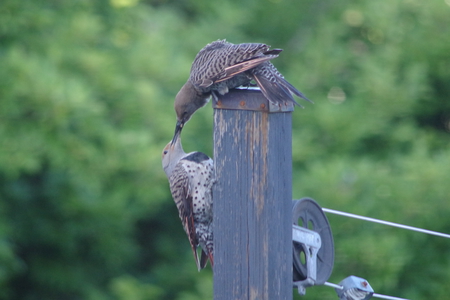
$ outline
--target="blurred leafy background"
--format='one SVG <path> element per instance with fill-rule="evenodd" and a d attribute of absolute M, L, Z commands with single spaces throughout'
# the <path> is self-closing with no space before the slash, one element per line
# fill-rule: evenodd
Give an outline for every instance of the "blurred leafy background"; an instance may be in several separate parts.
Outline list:
<path fill-rule="evenodd" d="M 286 50 L 274 62 L 287 79 L 316 103 L 293 113 L 294 198 L 310 196 L 326 207 L 448 233 L 450 229 L 450 39 L 450 1 L 393 0 L 389 1 L 360 1 L 236 0 L 217 2 L 202 0 L 76 0 L 1 0 L 0 5 L 0 299 L 116 299 L 120 300 L 163 299 L 212 299 L 212 273 L 210 268 L 197 272 L 161 167 L 160 152 L 171 137 L 174 127 L 173 98 L 186 79 L 195 54 L 210 41 L 225 38 L 234 43 L 262 42 Z M 336 246 L 336 262 L 330 281 L 337 282 L 351 274 L 366 278 L 378 293 L 414 299 L 445 299 L 450 293 L 450 240 L 337 216 L 329 215 Z M 196 113 L 183 132 L 184 148 L 188 151 L 200 150 L 212 155 L 212 110 L 209 105 Z M 305 299 L 337 299 L 335 292 L 326 286 L 308 289 Z"/>

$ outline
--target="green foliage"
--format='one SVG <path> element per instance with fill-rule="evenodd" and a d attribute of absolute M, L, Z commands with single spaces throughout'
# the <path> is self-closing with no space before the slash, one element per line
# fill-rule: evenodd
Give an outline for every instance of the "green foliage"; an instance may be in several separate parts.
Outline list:
<path fill-rule="evenodd" d="M 264 42 L 285 50 L 274 63 L 289 80 L 316 103 L 293 113 L 294 197 L 311 196 L 325 207 L 450 233 L 448 169 L 450 162 L 450 46 L 448 42 L 450 9 L 447 1 L 307 1 L 283 0 L 210 2 L 158 0 L 62 1 L 2 0 L 0 8 L 0 299 L 212 299 L 212 274 L 210 269 L 197 272 L 161 167 L 160 153 L 174 131 L 173 98 L 187 78 L 194 55 L 206 44 L 221 37 L 233 42 Z M 448 240 L 330 215 L 336 246 L 336 264 L 330 281 L 337 282 L 351 274 L 367 278 L 377 292 L 415 299 L 442 298 L 449 294 Z M 212 154 L 212 110 L 207 107 L 198 111 L 182 133 L 186 151 L 199 150 Z M 336 299 L 334 292 L 325 287 L 315 287 L 307 291 L 307 299 Z"/>

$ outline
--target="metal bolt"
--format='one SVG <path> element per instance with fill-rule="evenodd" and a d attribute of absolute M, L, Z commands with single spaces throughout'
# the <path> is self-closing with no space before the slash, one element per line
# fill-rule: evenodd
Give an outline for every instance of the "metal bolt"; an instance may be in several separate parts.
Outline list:
<path fill-rule="evenodd" d="M 261 109 L 264 109 L 265 108 L 265 104 L 263 103 L 260 105 Z"/>
<path fill-rule="evenodd" d="M 240 101 L 240 106 L 245 106 L 245 101 Z"/>

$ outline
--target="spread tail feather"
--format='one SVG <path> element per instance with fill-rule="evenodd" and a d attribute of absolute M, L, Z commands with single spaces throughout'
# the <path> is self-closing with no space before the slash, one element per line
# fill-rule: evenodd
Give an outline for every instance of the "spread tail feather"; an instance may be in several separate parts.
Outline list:
<path fill-rule="evenodd" d="M 294 104 L 303 108 L 304 107 L 294 100 L 293 94 L 303 99 L 312 103 L 312 101 L 307 98 L 299 91 L 287 81 L 282 77 L 272 73 L 269 78 L 264 74 L 258 73 L 254 73 L 253 77 L 256 82 L 264 95 L 267 99 L 273 103 L 278 104 L 284 101 L 288 101 L 294 103 Z"/>
<path fill-rule="evenodd" d="M 275 104 L 279 104 L 284 101 L 292 102 L 296 105 L 303 107 L 295 101 L 290 91 L 285 87 L 277 82 L 273 82 L 269 80 L 264 76 L 259 76 L 261 75 L 254 74 L 254 78 L 265 97 L 271 102 Z"/>
<path fill-rule="evenodd" d="M 281 78 L 281 84 L 285 86 L 285 88 L 286 88 L 294 94 L 303 99 L 311 103 L 315 103 L 313 101 L 307 98 L 304 94 L 299 91 L 292 85 L 286 80 L 283 78 Z"/>
<path fill-rule="evenodd" d="M 208 253 L 208 254 L 204 251 L 202 250 L 200 262 L 200 266 L 202 270 L 206 265 L 209 258 L 212 267 L 214 266 L 214 262 L 213 255 L 212 253 Z"/>

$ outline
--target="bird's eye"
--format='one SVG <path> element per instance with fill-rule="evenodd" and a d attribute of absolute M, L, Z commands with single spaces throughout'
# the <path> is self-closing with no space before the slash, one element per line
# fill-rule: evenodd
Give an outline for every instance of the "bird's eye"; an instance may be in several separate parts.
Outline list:
<path fill-rule="evenodd" d="M 168 150 L 164 150 L 163 154 L 164 152 L 164 155 L 168 153 Z"/>

